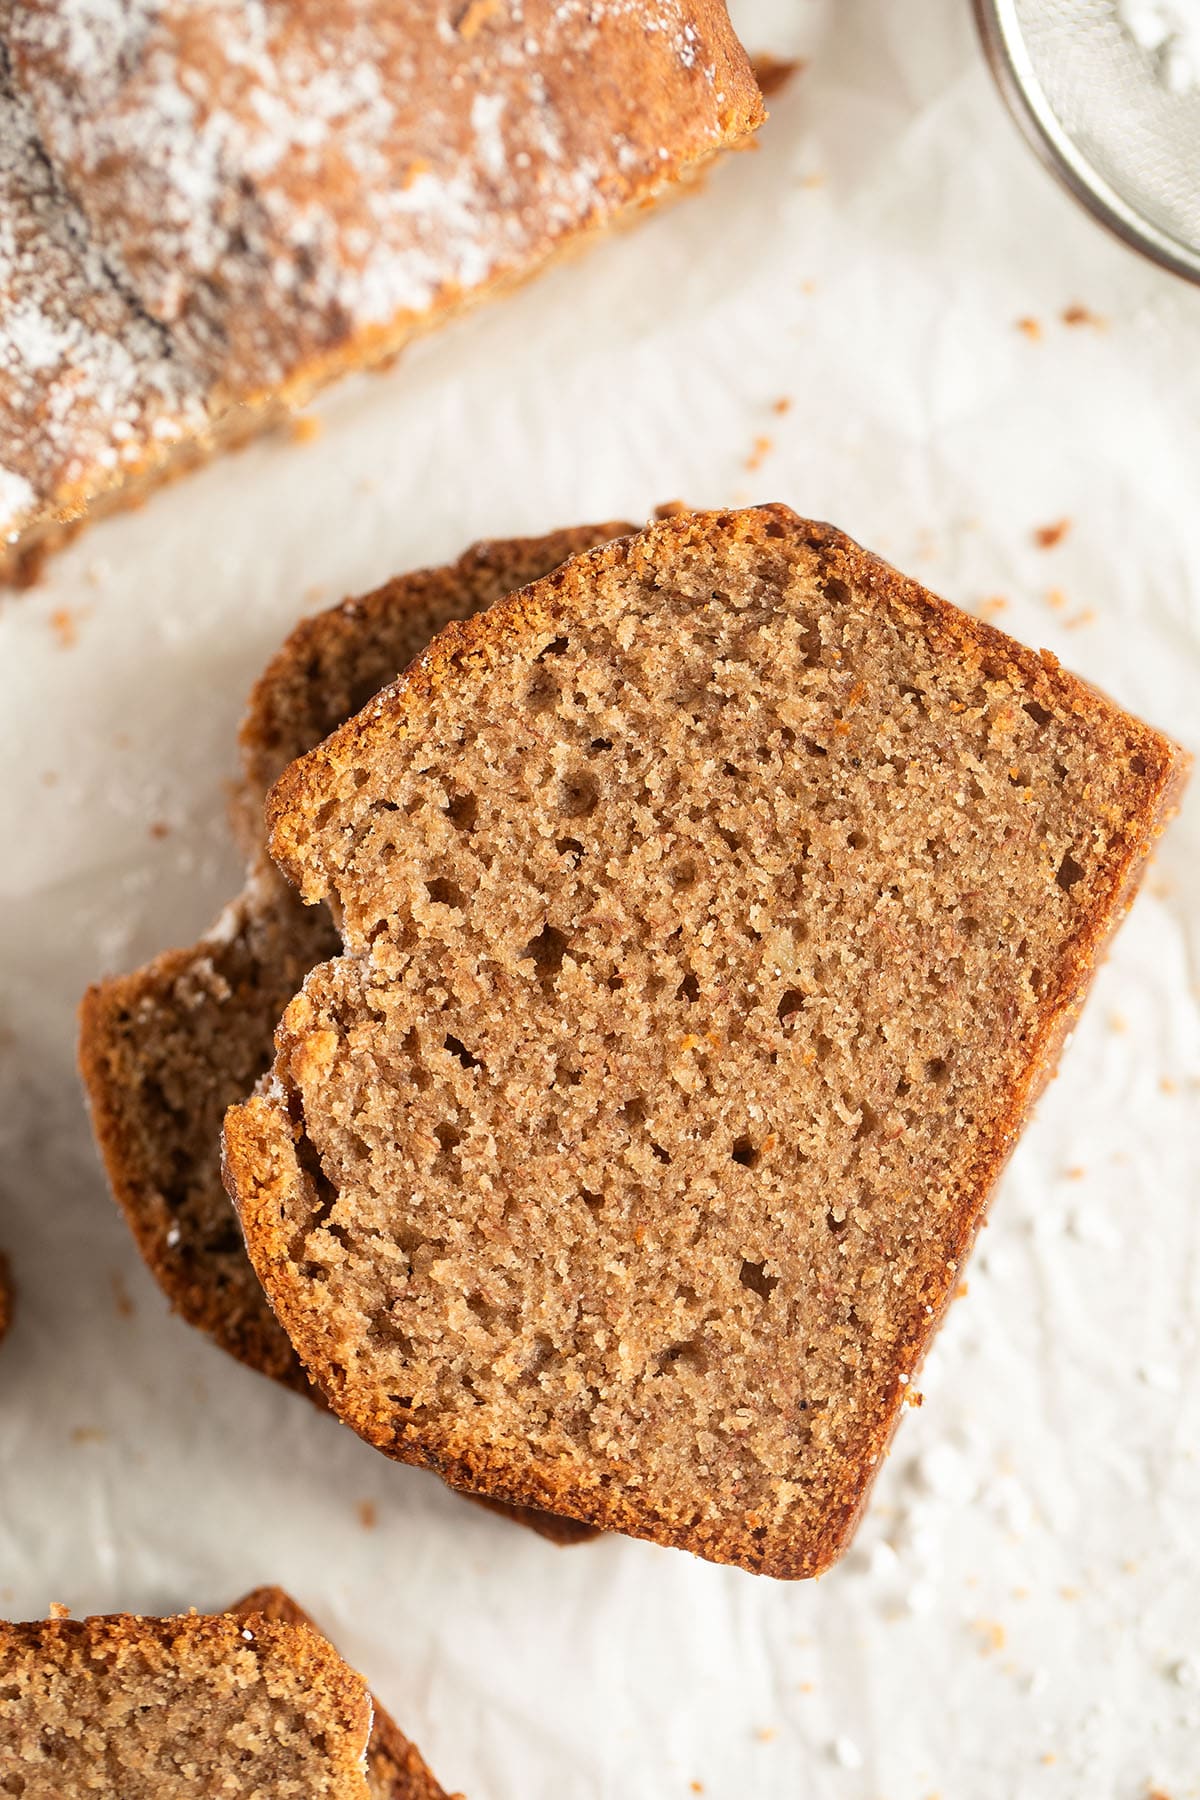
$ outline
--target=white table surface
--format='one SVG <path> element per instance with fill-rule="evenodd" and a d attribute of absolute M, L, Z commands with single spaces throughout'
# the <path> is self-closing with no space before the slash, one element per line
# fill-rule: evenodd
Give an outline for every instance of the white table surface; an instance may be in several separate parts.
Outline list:
<path fill-rule="evenodd" d="M 649 510 L 675 495 L 703 505 L 775 498 L 836 522 L 940 591 L 1059 656 L 1155 722 L 1200 748 L 1200 295 L 1108 240 L 1035 165 L 990 88 L 964 0 L 739 0 L 734 13 L 750 48 L 812 59 L 778 99 L 758 152 L 729 160 L 705 192 L 421 345 L 390 374 L 346 384 L 320 404 L 315 441 L 264 443 L 83 534 L 34 592 L 0 601 L 0 1229 L 20 1283 L 17 1325 L 0 1354 L 0 1612 L 212 1609 L 261 1581 L 291 1588 L 373 1683 L 447 1784 L 482 1800 L 854 1800 L 1136 1800 L 1200 1795 L 1200 787 L 1168 838 L 1054 1083 L 1004 1181 L 982 1243 L 851 1555 L 819 1584 L 779 1585 L 627 1540 L 561 1551 L 467 1505 L 233 1362 L 170 1316 L 104 1190 L 74 1073 L 74 1006 L 89 979 L 196 936 L 238 884 L 223 808 L 240 708 L 257 670 L 298 615 L 473 539 Z M 1037 548 L 1033 530 L 1064 517 L 1072 526 L 1057 548 Z"/>

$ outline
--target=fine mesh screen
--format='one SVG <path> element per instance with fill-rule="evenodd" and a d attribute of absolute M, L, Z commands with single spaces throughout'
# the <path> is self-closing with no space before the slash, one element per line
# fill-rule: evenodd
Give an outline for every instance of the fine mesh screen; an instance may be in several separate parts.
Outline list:
<path fill-rule="evenodd" d="M 1159 54 L 1139 46 L 1121 24 L 1114 0 L 978 0 L 984 35 L 1010 99 L 1034 122 L 1059 169 L 1088 191 L 1092 205 L 1145 249 L 1200 279 L 1200 89 L 1172 93 L 1164 79 Z"/>

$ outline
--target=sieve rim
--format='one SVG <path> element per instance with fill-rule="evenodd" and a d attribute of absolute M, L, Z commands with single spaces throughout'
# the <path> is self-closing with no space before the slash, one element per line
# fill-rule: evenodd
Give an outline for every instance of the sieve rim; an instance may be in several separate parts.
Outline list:
<path fill-rule="evenodd" d="M 973 8 L 985 55 L 1002 96 L 1021 131 L 1043 164 L 1092 216 L 1127 245 L 1182 279 L 1200 285 L 1200 246 L 1194 246 L 1158 226 L 1123 198 L 1099 173 L 1069 137 L 1050 106 L 1028 54 L 1010 0 L 973 0 Z"/>

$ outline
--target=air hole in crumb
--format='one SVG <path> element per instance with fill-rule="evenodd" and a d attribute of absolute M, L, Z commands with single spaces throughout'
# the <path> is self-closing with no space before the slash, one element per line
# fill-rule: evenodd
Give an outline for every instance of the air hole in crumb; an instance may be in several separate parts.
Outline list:
<path fill-rule="evenodd" d="M 570 940 L 565 933 L 547 924 L 539 934 L 529 942 L 519 954 L 518 960 L 533 960 L 539 980 L 552 981 L 559 972 Z"/>
<path fill-rule="evenodd" d="M 453 794 L 448 801 L 444 811 L 455 828 L 465 832 L 471 831 L 476 823 L 478 811 L 478 799 L 473 793 Z"/>
<path fill-rule="evenodd" d="M 1015 768 L 1009 772 L 1009 783 L 1018 788 L 1028 788 L 1031 784 L 1029 770 L 1021 768 Z"/>
<path fill-rule="evenodd" d="M 724 775 L 732 779 L 741 779 L 741 772 L 731 761 L 725 761 L 722 766 L 722 771 Z"/>
<path fill-rule="evenodd" d="M 650 1147 L 655 1157 L 662 1163 L 666 1165 L 670 1165 L 672 1161 L 670 1154 L 658 1144 L 652 1142 Z"/>
<path fill-rule="evenodd" d="M 1042 992 L 1043 982 L 1043 976 L 1040 968 L 1034 967 L 1029 973 L 1029 983 L 1031 990 L 1035 996 L 1040 997 Z"/>
<path fill-rule="evenodd" d="M 802 666 L 808 668 L 819 667 L 822 662 L 823 645 L 819 625 L 814 621 L 803 630 L 798 641 L 799 656 Z"/>
<path fill-rule="evenodd" d="M 847 840 L 849 847 L 860 850 L 866 848 L 869 841 L 867 834 L 858 828 L 849 832 Z"/>
<path fill-rule="evenodd" d="M 603 1194 L 585 1189 L 581 1190 L 580 1196 L 585 1206 L 592 1211 L 597 1211 L 603 1206 L 604 1200 Z"/>
<path fill-rule="evenodd" d="M 860 1104 L 861 1118 L 855 1133 L 856 1139 L 860 1140 L 866 1137 L 878 1129 L 880 1123 L 880 1119 L 878 1114 L 868 1101 L 864 1100 Z"/>
<path fill-rule="evenodd" d="M 533 711 L 538 713 L 547 711 L 554 707 L 559 697 L 559 687 L 554 677 L 549 671 L 539 668 L 530 679 L 526 691 L 525 698 L 527 706 Z"/>
<path fill-rule="evenodd" d="M 814 1040 L 813 1047 L 818 1062 L 823 1062 L 827 1060 L 834 1047 L 831 1039 L 826 1034 L 818 1034 Z"/>
<path fill-rule="evenodd" d="M 523 1373 L 525 1379 L 534 1379 L 556 1358 L 558 1353 L 552 1339 L 546 1333 L 538 1333 L 535 1338 L 532 1353 Z"/>
<path fill-rule="evenodd" d="M 749 1260 L 743 1260 L 739 1275 L 740 1283 L 768 1302 L 778 1284 L 779 1277 L 768 1277 L 765 1273 L 765 1262 L 753 1262 Z"/>
<path fill-rule="evenodd" d="M 1145 776 L 1149 771 L 1148 761 L 1142 754 L 1134 754 L 1130 760 L 1130 768 L 1133 773 L 1139 776 Z"/>
<path fill-rule="evenodd" d="M 660 1353 L 656 1359 L 659 1370 L 665 1372 L 680 1365 L 685 1368 L 701 1374 L 706 1373 L 708 1368 L 708 1358 L 702 1346 L 694 1340 L 688 1340 L 670 1346 Z"/>
<path fill-rule="evenodd" d="M 761 1153 L 748 1137 L 742 1136 L 735 1141 L 731 1149 L 732 1160 L 741 1166 L 752 1169 L 757 1165 Z"/>
<path fill-rule="evenodd" d="M 559 810 L 567 817 L 586 817 L 594 811 L 599 797 L 598 785 L 591 775 L 583 771 L 574 771 L 563 778 L 559 791 Z"/>
<path fill-rule="evenodd" d="M 784 526 L 779 520 L 768 520 L 762 528 L 765 536 L 774 539 L 781 539 L 787 534 Z"/>
<path fill-rule="evenodd" d="M 851 598 L 850 589 L 844 581 L 836 577 L 831 577 L 820 583 L 821 591 L 828 600 L 837 605 L 842 606 L 849 604 Z"/>
<path fill-rule="evenodd" d="M 740 848 L 740 841 L 735 833 L 723 827 L 717 827 L 717 834 L 726 845 L 730 851 L 736 853 Z"/>
<path fill-rule="evenodd" d="M 911 1084 L 905 1077 L 901 1076 L 897 1081 L 895 1090 L 898 1097 L 903 1097 L 911 1091 Z"/>
<path fill-rule="evenodd" d="M 378 814 L 388 812 L 395 812 L 400 810 L 396 802 L 381 798 L 371 802 L 369 809 L 370 814 Z M 335 802 L 328 802 L 321 809 L 317 816 L 318 825 L 326 822 L 326 816 L 332 809 Z"/>
<path fill-rule="evenodd" d="M 820 744 L 814 740 L 805 738 L 803 747 L 806 753 L 813 756 L 825 757 L 829 754 L 827 747 Z"/>
<path fill-rule="evenodd" d="M 826 1213 L 826 1224 L 829 1231 L 836 1236 L 843 1234 L 847 1228 L 848 1222 L 846 1218 L 838 1219 L 832 1210 Z"/>
<path fill-rule="evenodd" d="M 434 1127 L 434 1135 L 442 1152 L 447 1154 L 462 1143 L 462 1133 L 450 1123 L 444 1122 Z"/>
<path fill-rule="evenodd" d="M 949 1076 L 949 1059 L 941 1057 L 936 1057 L 928 1060 L 925 1066 L 925 1077 L 929 1082 L 940 1085 L 945 1084 Z"/>
<path fill-rule="evenodd" d="M 696 864 L 689 858 L 685 858 L 673 867 L 670 872 L 669 877 L 672 886 L 677 890 L 683 890 L 693 885 L 697 877 Z"/>
<path fill-rule="evenodd" d="M 569 837 L 563 837 L 555 840 L 555 849 L 560 856 L 573 857 L 577 864 L 584 854 L 584 845 L 579 840 Z"/>
<path fill-rule="evenodd" d="M 644 1122 L 647 1115 L 647 1108 L 645 1099 L 641 1096 L 634 1096 L 621 1107 L 619 1116 L 628 1125 L 635 1126 Z"/>
<path fill-rule="evenodd" d="M 538 654 L 535 660 L 540 662 L 548 658 L 560 656 L 566 653 L 569 647 L 569 639 L 565 636 L 558 636 L 549 642 Z"/>
<path fill-rule="evenodd" d="M 598 737 L 590 741 L 588 748 L 588 755 L 597 755 L 613 749 L 613 741 L 603 737 Z"/>
<path fill-rule="evenodd" d="M 1085 870 L 1068 851 L 1064 856 L 1055 875 L 1056 883 L 1065 891 L 1069 891 L 1071 887 L 1084 878 Z"/>
<path fill-rule="evenodd" d="M 1039 726 L 1044 726 L 1052 721 L 1053 713 L 1035 701 L 1029 701 L 1023 704 L 1023 709 L 1032 720 Z"/>
<path fill-rule="evenodd" d="M 485 1324 L 490 1324 L 497 1318 L 497 1310 L 481 1293 L 475 1292 L 467 1296 L 466 1303 L 470 1311 Z"/>
<path fill-rule="evenodd" d="M 689 970 L 683 978 L 677 991 L 677 996 L 692 1004 L 698 1001 L 700 992 L 698 980 L 695 974 Z"/>
<path fill-rule="evenodd" d="M 1054 759 L 1053 766 L 1056 777 L 1060 782 L 1064 781 L 1068 778 L 1069 772 L 1068 767 L 1061 760 Z"/>
<path fill-rule="evenodd" d="M 777 1016 L 780 1023 L 786 1025 L 794 1021 L 795 1017 L 804 1009 L 805 997 L 801 991 L 794 989 L 788 989 L 782 996 L 777 1007 Z"/>
<path fill-rule="evenodd" d="M 468 1051 L 461 1041 L 452 1035 L 447 1035 L 444 1040 L 444 1047 L 447 1052 L 458 1059 L 464 1068 L 470 1069 L 483 1067 L 481 1060 Z"/>
<path fill-rule="evenodd" d="M 425 884 L 430 901 L 457 909 L 462 907 L 464 900 L 463 892 L 455 882 L 444 878 L 437 878 Z"/>

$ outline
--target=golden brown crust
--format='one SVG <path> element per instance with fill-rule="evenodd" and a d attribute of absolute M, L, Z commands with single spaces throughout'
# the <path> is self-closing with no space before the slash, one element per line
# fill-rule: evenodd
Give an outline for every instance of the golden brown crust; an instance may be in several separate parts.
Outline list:
<path fill-rule="evenodd" d="M 374 1714 L 367 1752 L 368 1779 L 372 1800 L 462 1800 L 461 1796 L 448 1797 L 415 1747 L 404 1735 L 389 1714 L 373 1695 Z M 253 1590 L 228 1609 L 233 1618 L 244 1619 L 257 1615 L 268 1621 L 302 1625 L 317 1633 L 319 1628 L 306 1612 L 283 1590 L 274 1586 L 266 1586 Z"/>
<path fill-rule="evenodd" d="M 345 1664 L 330 1643 L 304 1620 L 192 1613 L 164 1618 L 118 1615 L 0 1624 L 0 1778 L 20 1771 L 30 1793 L 63 1791 L 41 1785 L 31 1757 L 58 1741 L 72 1753 L 119 1775 L 128 1768 L 143 1776 L 150 1766 L 144 1744 L 136 1766 L 124 1732 L 111 1735 L 99 1689 L 109 1683 L 123 1710 L 137 1706 L 135 1696 L 149 1688 L 160 1705 L 174 1682 L 194 1685 L 217 1708 L 231 1710 L 230 1729 L 235 1730 L 240 1695 L 250 1688 L 290 1700 L 296 1717 L 307 1721 L 310 1748 L 327 1758 L 325 1792 L 345 1800 L 368 1800 L 364 1758 L 371 1725 L 371 1698 L 361 1677 Z M 246 1792 L 262 1793 L 254 1755 L 245 1768 Z M 169 1755 L 185 1748 L 174 1738 L 164 1749 Z M 69 1710 L 73 1701 L 86 1716 L 76 1718 Z M 209 1735 L 205 1747 L 210 1755 L 215 1743 Z M 208 1720 L 193 1712 L 200 1727 Z"/>
<path fill-rule="evenodd" d="M 187 9 L 130 9 L 101 35 L 65 0 L 34 0 L 11 19 L 0 76 L 0 191 L 21 254 L 0 261 L 0 287 L 19 319 L 0 405 L 10 424 L 0 487 L 0 580 L 22 579 L 82 515 L 130 503 L 224 442 L 266 427 L 343 372 L 388 363 L 408 341 L 482 300 L 503 294 L 673 191 L 687 191 L 712 157 L 745 141 L 764 117 L 761 95 L 720 0 L 640 0 L 614 7 L 527 0 L 524 10 L 452 0 L 412 0 L 367 12 L 352 3 L 265 6 L 252 26 L 236 10 L 200 1 Z"/>
<path fill-rule="evenodd" d="M 139 970 L 91 985 L 81 1002 L 78 1056 L 94 1133 L 112 1191 L 145 1261 L 175 1311 L 235 1358 L 302 1394 L 311 1387 L 245 1258 L 234 1220 L 214 1203 L 215 1143 L 223 1108 L 250 1090 L 267 1065 L 271 1024 L 315 959 L 332 951 L 337 939 L 327 916 L 300 908 L 291 892 L 268 880 L 265 894 L 240 898 L 221 933 L 188 949 L 168 951 Z"/>
<path fill-rule="evenodd" d="M 754 543 L 768 563 L 778 550 L 815 558 L 826 593 L 866 592 L 938 654 L 981 676 L 1002 675 L 1029 707 L 1053 706 L 1086 722 L 1100 753 L 1126 771 L 1105 824 L 1106 849 L 1095 878 L 1091 911 L 1052 990 L 1045 995 L 1023 1069 L 994 1124 L 980 1136 L 946 1231 L 943 1269 L 901 1302 L 891 1386 L 878 1410 L 860 1424 L 817 1537 L 765 1549 L 729 1524 L 663 1515 L 617 1484 L 578 1490 L 515 1449 L 471 1441 L 469 1429 L 428 1416 L 405 1426 L 357 1390 L 353 1396 L 293 1266 L 290 1223 L 312 1189 L 298 1146 L 305 1138 L 302 1110 L 292 1118 L 279 1097 L 261 1093 L 229 1115 L 225 1129 L 226 1176 L 239 1207 L 252 1260 L 309 1371 L 347 1422 L 388 1454 L 434 1468 L 453 1484 L 470 1485 L 511 1503 L 533 1504 L 783 1577 L 819 1574 L 843 1550 L 901 1408 L 906 1386 L 937 1325 L 998 1175 L 1078 1009 L 1103 945 L 1129 903 L 1141 866 L 1176 804 L 1189 760 L 1174 744 L 1056 665 L 921 589 L 830 527 L 802 521 L 782 506 L 744 512 L 673 517 L 632 538 L 595 549 L 481 617 L 447 629 L 406 676 L 279 779 L 268 803 L 272 854 L 311 901 L 335 891 L 345 911 L 345 931 L 351 952 L 368 922 L 355 913 L 355 895 L 324 858 L 319 821 L 370 765 L 373 746 L 420 730 L 421 706 L 447 686 L 482 681 L 505 650 L 551 636 L 570 619 L 574 596 L 585 595 L 605 571 L 636 570 L 648 577 L 682 548 L 700 552 L 717 540 Z M 279 1035 L 279 1069 L 286 1069 L 289 1044 L 286 1026 Z"/>

